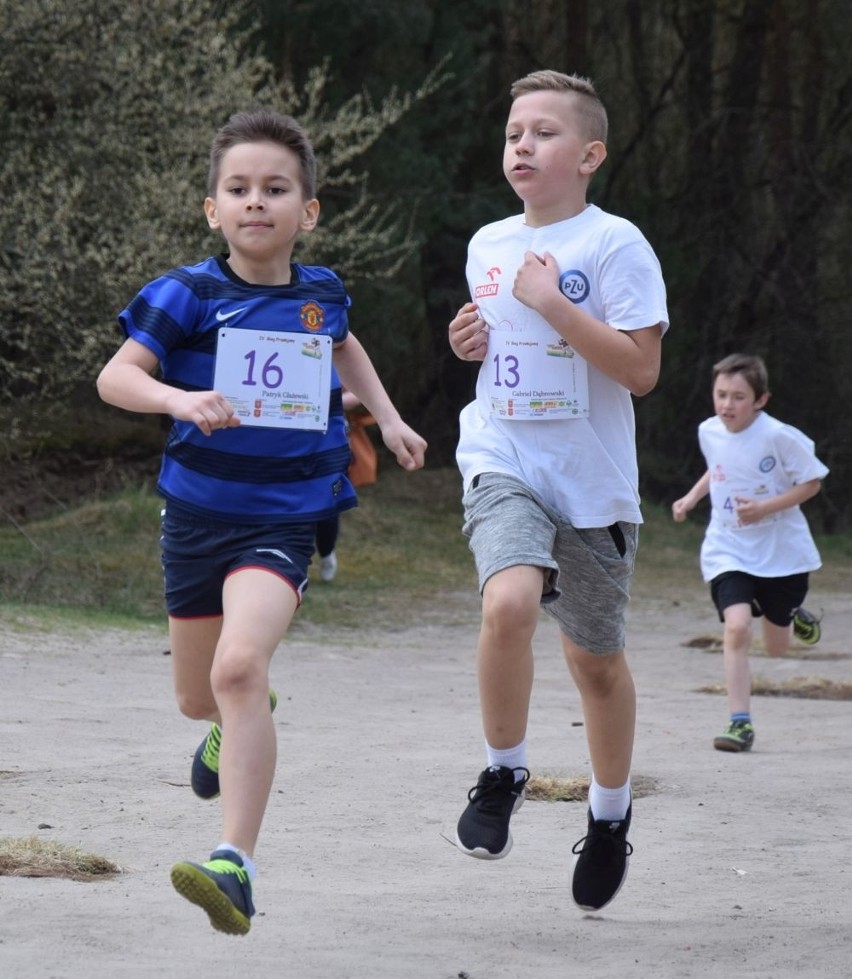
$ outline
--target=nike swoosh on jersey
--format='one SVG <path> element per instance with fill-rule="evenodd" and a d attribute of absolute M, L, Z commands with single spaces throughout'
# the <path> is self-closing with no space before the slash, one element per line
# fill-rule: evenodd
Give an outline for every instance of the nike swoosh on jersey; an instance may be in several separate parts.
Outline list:
<path fill-rule="evenodd" d="M 224 312 L 221 310 L 217 310 L 215 316 L 217 322 L 225 322 L 234 316 L 244 311 L 248 307 L 242 307 L 233 311 Z"/>

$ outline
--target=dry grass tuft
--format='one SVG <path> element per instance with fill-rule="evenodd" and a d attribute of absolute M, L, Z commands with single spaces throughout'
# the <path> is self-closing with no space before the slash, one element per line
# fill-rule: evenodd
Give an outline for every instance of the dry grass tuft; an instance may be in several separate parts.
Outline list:
<path fill-rule="evenodd" d="M 532 776 L 526 786 L 526 799 L 532 801 L 565 802 L 583 802 L 587 800 L 590 781 L 587 776 L 572 776 L 568 777 L 546 774 Z M 654 779 L 635 774 L 631 779 L 631 790 L 634 798 L 639 798 L 655 793 L 657 785 Z"/>
<path fill-rule="evenodd" d="M 852 681 L 833 681 L 823 677 L 814 676 L 796 677 L 779 683 L 759 676 L 753 676 L 751 686 L 751 695 L 760 696 L 791 697 L 805 699 L 840 701 L 852 701 Z M 726 694 L 725 685 L 708 685 L 697 689 L 699 693 Z"/>
<path fill-rule="evenodd" d="M 79 849 L 48 840 L 42 840 L 35 837 L 21 838 L 1 837 L 0 842 L 0 876 L 33 877 L 53 877 L 85 882 L 100 879 L 108 879 L 121 873 L 121 868 L 105 858 L 95 855 L 82 853 Z"/>

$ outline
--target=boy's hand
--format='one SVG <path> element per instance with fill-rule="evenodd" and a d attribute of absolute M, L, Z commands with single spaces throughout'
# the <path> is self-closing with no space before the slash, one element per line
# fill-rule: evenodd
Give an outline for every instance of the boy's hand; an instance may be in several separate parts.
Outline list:
<path fill-rule="evenodd" d="M 424 467 L 427 442 L 400 419 L 390 424 L 387 424 L 381 429 L 383 440 L 388 449 L 393 452 L 399 465 L 410 472 Z"/>
<path fill-rule="evenodd" d="M 191 392 L 175 390 L 174 395 L 169 399 L 168 411 L 174 418 L 194 423 L 207 437 L 215 430 L 240 426 L 240 420 L 235 416 L 233 408 L 225 397 L 216 391 Z"/>
<path fill-rule="evenodd" d="M 693 509 L 693 503 L 692 505 L 686 496 L 675 501 L 672 505 L 672 515 L 675 522 L 684 522 L 688 513 Z"/>
<path fill-rule="evenodd" d="M 477 304 L 469 302 L 462 306 L 449 325 L 449 341 L 452 349 L 456 356 L 463 360 L 474 361 L 482 361 L 486 355 L 487 347 L 488 328 L 486 322 L 479 316 Z"/>
<path fill-rule="evenodd" d="M 739 525 L 748 525 L 759 522 L 765 516 L 762 504 L 755 500 L 749 498 L 735 497 L 736 511 Z"/>
<path fill-rule="evenodd" d="M 542 258 L 531 251 L 526 251 L 522 265 L 517 270 L 513 287 L 513 296 L 519 301 L 530 308 L 537 309 L 542 300 L 555 290 L 559 290 L 559 268 L 555 258 L 547 251 Z"/>

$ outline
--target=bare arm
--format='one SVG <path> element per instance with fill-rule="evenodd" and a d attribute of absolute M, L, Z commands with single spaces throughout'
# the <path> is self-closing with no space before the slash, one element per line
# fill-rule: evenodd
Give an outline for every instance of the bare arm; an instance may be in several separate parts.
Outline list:
<path fill-rule="evenodd" d="M 587 313 L 564 296 L 559 287 L 559 269 L 554 257 L 546 252 L 542 258 L 528 251 L 516 275 L 513 291 L 515 298 L 537 312 L 589 363 L 636 395 L 645 395 L 655 387 L 660 372 L 662 328 L 659 323 L 640 329 L 628 331 L 614 329 Z"/>
<path fill-rule="evenodd" d="M 346 340 L 334 350 L 334 363 L 343 384 L 371 414 L 379 425 L 385 445 L 394 453 L 400 466 L 408 470 L 423 468 L 427 443 L 403 421 L 384 388 L 367 353 L 354 335 L 350 332 Z"/>
<path fill-rule="evenodd" d="M 710 473 L 708 469 L 689 491 L 685 496 L 675 501 L 672 505 L 672 511 L 673 519 L 677 522 L 681 522 L 685 521 L 687 514 L 709 493 L 710 477 Z"/>
<path fill-rule="evenodd" d="M 769 499 L 760 501 L 748 498 L 735 497 L 737 517 L 740 523 L 746 525 L 755 523 L 777 512 L 799 505 L 818 494 L 821 488 L 821 479 L 815 479 L 793 486 L 788 490 Z"/>
<path fill-rule="evenodd" d="M 192 422 L 207 436 L 215 429 L 238 426 L 240 423 L 227 399 L 216 391 L 192 392 L 183 391 L 162 382 L 151 376 L 158 362 L 156 355 L 137 340 L 127 339 L 102 370 L 97 380 L 98 393 L 105 402 L 132 412 L 168 414 L 177 419 Z"/>

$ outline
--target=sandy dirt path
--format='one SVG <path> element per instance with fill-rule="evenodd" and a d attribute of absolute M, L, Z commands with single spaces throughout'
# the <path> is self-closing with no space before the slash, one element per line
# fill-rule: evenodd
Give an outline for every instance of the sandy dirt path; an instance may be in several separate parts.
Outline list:
<path fill-rule="evenodd" d="M 514 850 L 506 860 L 491 863 L 466 858 L 446 841 L 483 762 L 473 666 L 476 621 L 360 638 L 297 631 L 273 662 L 279 754 L 277 776 L 257 855 L 256 915 L 250 935 L 239 939 L 212 932 L 204 915 L 172 892 L 167 873 L 177 859 L 202 859 L 219 838 L 217 803 L 202 803 L 188 789 L 189 762 L 204 727 L 181 717 L 174 706 L 163 630 L 49 632 L 0 617 L 0 836 L 49 838 L 109 857 L 125 869 L 117 879 L 94 883 L 0 877 L 0 975 L 5 979 L 295 977 L 302 979 L 549 979 L 553 977 L 847 977 L 852 975 L 852 872 L 850 868 L 852 713 L 850 703 L 762 697 L 753 702 L 757 741 L 752 754 L 724 755 L 710 745 L 726 718 L 724 697 L 696 692 L 698 686 L 721 682 L 721 656 L 685 646 L 691 638 L 720 631 L 705 594 L 697 591 L 676 603 L 643 599 L 631 609 L 629 653 L 640 697 L 634 772 L 654 782 L 655 790 L 634 804 L 633 857 L 628 881 L 616 901 L 600 915 L 585 915 L 572 906 L 568 885 L 571 846 L 585 831 L 585 804 L 528 802 L 513 820 Z M 579 702 L 562 663 L 555 628 L 544 616 L 535 642 L 537 673 L 529 736 L 532 769 L 563 775 L 589 775 Z M 807 675 L 852 680 L 852 604 L 846 594 L 818 594 L 826 615 L 821 646 L 777 660 L 755 657 L 754 672 L 777 681 Z"/>

